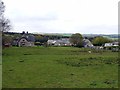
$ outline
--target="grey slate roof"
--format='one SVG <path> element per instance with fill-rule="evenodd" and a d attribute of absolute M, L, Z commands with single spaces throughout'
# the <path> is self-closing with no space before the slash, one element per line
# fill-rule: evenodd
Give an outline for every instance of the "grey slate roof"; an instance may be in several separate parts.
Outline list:
<path fill-rule="evenodd" d="M 20 41 L 23 37 L 24 38 L 29 42 L 35 42 L 35 36 L 33 35 L 24 35 L 20 38 L 19 39 Z"/>

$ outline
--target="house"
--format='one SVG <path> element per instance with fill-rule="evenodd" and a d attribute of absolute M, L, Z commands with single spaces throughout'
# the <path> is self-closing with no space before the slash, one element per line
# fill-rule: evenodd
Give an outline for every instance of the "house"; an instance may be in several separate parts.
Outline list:
<path fill-rule="evenodd" d="M 104 47 L 108 47 L 115 46 L 119 46 L 119 42 L 113 42 L 111 43 L 105 43 Z"/>
<path fill-rule="evenodd" d="M 54 45 L 56 41 L 54 40 L 49 40 L 47 41 L 48 45 Z"/>
<path fill-rule="evenodd" d="M 104 47 L 108 47 L 113 46 L 113 43 L 105 43 Z"/>
<path fill-rule="evenodd" d="M 72 46 L 72 43 L 70 43 L 69 38 L 60 38 L 62 39 L 54 40 L 49 40 L 47 41 L 48 45 L 61 46 Z M 88 48 L 93 48 L 95 46 L 87 39 L 83 39 L 83 45 L 85 48 L 90 47 Z"/>
<path fill-rule="evenodd" d="M 95 46 L 90 42 L 91 41 L 87 39 L 83 39 L 83 45 L 86 49 L 88 47 L 89 48 L 93 48 Z"/>
<path fill-rule="evenodd" d="M 64 38 L 60 39 L 54 40 L 49 40 L 47 41 L 48 45 L 61 46 L 71 46 L 71 44 L 69 40 L 69 38 Z"/>
<path fill-rule="evenodd" d="M 113 42 L 113 46 L 119 46 L 119 42 Z"/>
<path fill-rule="evenodd" d="M 34 35 L 23 35 L 22 37 L 18 37 L 15 39 L 13 41 L 12 45 L 15 46 L 20 46 L 18 47 L 25 46 L 34 46 L 35 39 Z"/>
<path fill-rule="evenodd" d="M 119 46 L 119 42 L 113 42 L 111 43 L 105 43 L 104 48 L 105 46 L 106 50 L 112 50 L 114 52 L 118 52 L 119 51 L 119 47 L 117 46 Z"/>
<path fill-rule="evenodd" d="M 61 39 L 64 46 L 71 46 L 72 44 L 70 42 L 69 38 L 63 38 Z"/>
<path fill-rule="evenodd" d="M 24 46 L 34 46 L 34 41 L 33 41 L 30 39 L 25 37 L 21 37 L 18 42 L 18 45 L 19 47 Z"/>

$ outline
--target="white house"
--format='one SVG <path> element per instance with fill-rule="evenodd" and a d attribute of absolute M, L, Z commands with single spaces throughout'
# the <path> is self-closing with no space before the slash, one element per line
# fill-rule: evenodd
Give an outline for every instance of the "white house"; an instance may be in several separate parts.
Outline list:
<path fill-rule="evenodd" d="M 105 43 L 104 47 L 116 46 L 119 46 L 119 42 L 114 42 L 110 43 Z"/>
<path fill-rule="evenodd" d="M 47 41 L 48 45 L 54 45 L 56 41 L 54 40 L 49 40 Z"/>
<path fill-rule="evenodd" d="M 47 41 L 48 45 L 61 46 L 70 46 L 71 44 L 68 38 L 63 38 L 61 39 L 53 40 L 49 40 Z"/>
<path fill-rule="evenodd" d="M 104 47 L 108 47 L 113 46 L 113 43 L 105 43 Z"/>

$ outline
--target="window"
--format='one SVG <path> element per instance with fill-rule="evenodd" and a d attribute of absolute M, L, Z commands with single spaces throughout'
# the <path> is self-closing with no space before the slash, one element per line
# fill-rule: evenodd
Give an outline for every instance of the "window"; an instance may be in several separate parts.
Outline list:
<path fill-rule="evenodd" d="M 23 47 L 25 44 L 26 43 L 22 43 Z"/>

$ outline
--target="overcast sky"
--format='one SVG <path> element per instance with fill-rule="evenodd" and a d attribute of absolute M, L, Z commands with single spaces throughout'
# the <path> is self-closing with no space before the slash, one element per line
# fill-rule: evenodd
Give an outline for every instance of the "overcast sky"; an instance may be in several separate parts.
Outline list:
<path fill-rule="evenodd" d="M 120 0 L 3 0 L 6 6 L 5 16 L 11 20 L 11 25 L 12 23 L 13 28 L 11 31 L 15 32 L 19 32 L 26 31 L 33 33 L 33 32 L 48 33 L 72 33 L 91 34 L 117 34 L 118 32 L 118 1 Z"/>

